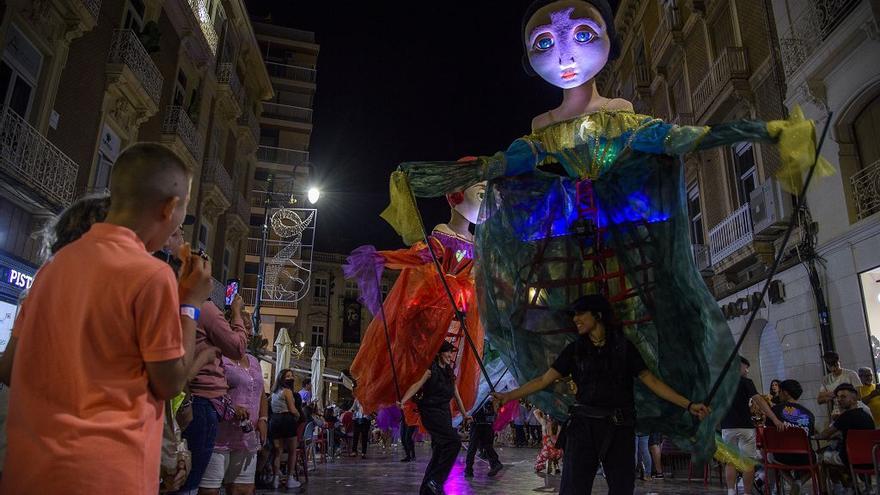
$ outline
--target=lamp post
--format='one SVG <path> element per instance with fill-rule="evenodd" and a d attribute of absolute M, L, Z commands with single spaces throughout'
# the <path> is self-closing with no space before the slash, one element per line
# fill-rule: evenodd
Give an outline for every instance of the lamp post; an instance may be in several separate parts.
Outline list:
<path fill-rule="evenodd" d="M 258 270 L 258 275 L 254 306 L 252 318 L 253 320 L 253 330 L 254 334 L 258 334 L 262 333 L 261 326 L 261 317 L 262 295 L 265 284 L 266 258 L 269 235 L 270 211 L 272 204 L 272 198 L 275 183 L 273 175 L 269 174 L 266 180 L 267 186 L 263 202 L 264 211 L 264 215 L 261 233 L 261 243 Z M 321 193 L 319 189 L 315 187 L 310 187 L 307 192 L 307 199 L 313 205 L 319 200 Z M 296 164 L 289 179 L 292 185 L 293 184 L 299 164 Z M 295 195 L 291 187 L 290 202 L 296 203 Z M 311 163 L 306 162 L 306 166 L 312 167 Z M 304 342 L 301 342 L 301 349 L 304 348 Z"/>

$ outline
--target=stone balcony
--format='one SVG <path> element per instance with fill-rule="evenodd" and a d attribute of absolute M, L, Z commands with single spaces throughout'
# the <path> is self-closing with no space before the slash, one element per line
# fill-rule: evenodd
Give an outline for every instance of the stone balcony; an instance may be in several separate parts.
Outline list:
<path fill-rule="evenodd" d="M 233 183 L 229 174 L 220 162 L 216 157 L 211 156 L 206 158 L 202 168 L 200 195 L 201 198 L 200 203 L 203 216 L 207 218 L 211 224 L 219 215 L 223 213 L 232 205 L 233 197 Z"/>
<path fill-rule="evenodd" d="M 750 88 L 748 80 L 750 70 L 745 48 L 740 47 L 725 47 L 711 66 L 708 73 L 699 84 L 693 93 L 693 110 L 698 119 L 702 119 L 710 108 L 728 88 L 732 87 L 733 90 L 746 90 Z"/>
<path fill-rule="evenodd" d="M 658 26 L 650 42 L 650 46 L 651 64 L 655 70 L 659 67 L 665 66 L 668 62 L 672 52 L 671 47 L 676 44 L 681 45 L 684 40 L 684 35 L 682 29 L 683 24 L 680 12 L 677 8 L 663 8 L 661 11 L 661 22 Z"/>
<path fill-rule="evenodd" d="M 114 100 L 111 113 L 119 125 L 126 127 L 131 131 L 157 112 L 163 81 L 161 73 L 133 31 L 128 29 L 116 29 L 113 33 L 106 71 L 108 92 Z"/>
<path fill-rule="evenodd" d="M 231 119 L 238 119 L 243 113 L 245 109 L 245 93 L 237 74 L 233 63 L 229 62 L 225 62 L 217 65 L 216 71 L 217 81 L 219 85 L 220 93 L 220 100 L 224 114 L 228 114 Z"/>
<path fill-rule="evenodd" d="M 188 155 L 196 164 L 202 161 L 202 137 L 184 109 L 179 106 L 171 105 L 166 108 L 161 130 L 163 137 L 163 141 L 169 142 L 183 156 Z"/>
<path fill-rule="evenodd" d="M 779 39 L 781 58 L 786 78 L 791 78 L 816 51 L 819 47 L 832 33 L 837 26 L 851 13 L 861 0 L 814 0 L 807 2 L 801 2 L 805 7 L 802 13 L 792 21 L 790 28 Z"/>
<path fill-rule="evenodd" d="M 213 21 L 210 17 L 208 10 L 208 0 L 188 0 L 189 6 L 201 33 L 212 53 L 216 54 L 218 45 L 219 38 L 214 27 Z"/>
<path fill-rule="evenodd" d="M 35 128 L 9 108 L 4 107 L 0 119 L 0 160 L 2 164 L 1 172 L 15 182 L 38 193 L 45 201 L 45 206 L 52 210 L 68 206 L 74 199 L 78 169 L 78 165 L 53 144 Z"/>

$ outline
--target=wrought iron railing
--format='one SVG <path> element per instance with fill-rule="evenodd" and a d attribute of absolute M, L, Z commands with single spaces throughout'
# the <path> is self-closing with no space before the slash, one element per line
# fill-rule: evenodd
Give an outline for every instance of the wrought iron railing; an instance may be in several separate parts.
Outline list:
<path fill-rule="evenodd" d="M 99 18 L 102 1 L 100 0 L 81 0 L 83 4 L 96 22 Z"/>
<path fill-rule="evenodd" d="M 67 156 L 36 129 L 12 110 L 7 107 L 2 110 L 2 121 L 0 121 L 0 158 L 3 172 L 38 192 L 51 202 L 61 206 L 68 206 L 74 198 L 78 166 L 72 159 Z"/>
<path fill-rule="evenodd" d="M 226 62 L 218 64 L 216 71 L 218 83 L 228 86 L 234 100 L 239 107 L 243 107 L 245 102 L 244 91 L 236 72 L 234 64 Z"/>
<path fill-rule="evenodd" d="M 271 118 L 275 118 L 283 120 L 289 120 L 306 123 L 312 123 L 312 110 L 308 108 L 276 103 L 265 102 L 263 105 L 263 116 Z"/>
<path fill-rule="evenodd" d="M 298 308 L 298 301 L 290 301 L 276 300 L 269 297 L 266 291 L 264 291 L 264 296 L 262 299 L 261 303 L 263 307 L 271 307 L 289 309 L 294 309 Z M 256 288 L 242 288 L 239 292 L 243 299 L 244 304 L 247 306 L 254 306 L 256 299 Z"/>
<path fill-rule="evenodd" d="M 804 9 L 803 13 L 793 21 L 791 26 L 785 35 L 780 38 L 780 51 L 785 75 L 790 76 L 799 69 L 821 44 L 852 11 L 861 0 L 813 0 L 809 2 L 802 2 Z"/>
<path fill-rule="evenodd" d="M 857 218 L 860 220 L 872 215 L 880 210 L 880 159 L 853 175 L 850 179 L 853 195 L 857 211 Z"/>
<path fill-rule="evenodd" d="M 202 179 L 203 183 L 213 183 L 218 187 L 225 198 L 232 200 L 233 184 L 229 174 L 216 157 L 210 156 L 206 158 L 202 168 Z"/>
<path fill-rule="evenodd" d="M 301 93 L 293 93 L 288 91 L 284 91 L 283 95 L 280 95 L 270 103 L 278 103 L 306 108 L 313 108 L 313 102 L 314 98 L 313 95 Z"/>
<path fill-rule="evenodd" d="M 207 0 L 188 0 L 191 9 L 200 27 L 200 29 L 212 53 L 216 54 L 218 43 L 218 37 L 208 10 Z"/>
<path fill-rule="evenodd" d="M 238 125 L 244 127 L 248 128 L 250 132 L 253 137 L 255 142 L 259 142 L 260 130 L 258 119 L 256 118 L 251 110 L 245 109 L 240 116 L 237 121 Z"/>
<path fill-rule="evenodd" d="M 638 87 L 650 87 L 652 80 L 650 67 L 646 64 L 636 64 L 634 69 L 636 85 Z"/>
<path fill-rule="evenodd" d="M 257 159 L 263 162 L 288 165 L 300 165 L 308 161 L 309 153 L 305 151 L 291 149 L 266 146 L 260 146 L 257 151 Z"/>
<path fill-rule="evenodd" d="M 741 47 L 725 47 L 718 58 L 714 61 L 707 74 L 694 91 L 693 100 L 694 108 L 696 115 L 702 115 L 708 107 L 717 96 L 719 92 L 730 79 L 736 77 L 747 77 L 749 69 L 745 49 Z"/>
<path fill-rule="evenodd" d="M 135 33 L 129 29 L 116 29 L 113 34 L 110 51 L 109 63 L 116 64 L 123 64 L 129 68 L 141 84 L 144 90 L 154 103 L 158 105 L 163 83 L 163 76 L 145 49 Z"/>
<path fill-rule="evenodd" d="M 291 28 L 284 27 L 271 24 L 267 24 L 259 22 L 254 22 L 254 27 L 255 31 L 261 34 L 273 35 L 285 39 L 299 41 L 310 43 L 315 43 L 315 34 L 314 32 Z"/>
<path fill-rule="evenodd" d="M 179 137 L 196 161 L 200 161 L 202 152 L 202 139 L 195 126 L 184 109 L 179 106 L 169 105 L 166 110 L 162 126 L 162 133 L 176 135 Z"/>
<path fill-rule="evenodd" d="M 279 77 L 296 81 L 314 83 L 316 80 L 316 69 L 306 67 L 276 63 L 267 61 L 265 64 L 268 72 L 270 76 Z"/>
<path fill-rule="evenodd" d="M 741 248 L 753 242 L 753 228 L 750 215 L 750 208 L 747 202 L 709 231 L 710 247 L 709 251 L 711 262 L 717 264 Z"/>

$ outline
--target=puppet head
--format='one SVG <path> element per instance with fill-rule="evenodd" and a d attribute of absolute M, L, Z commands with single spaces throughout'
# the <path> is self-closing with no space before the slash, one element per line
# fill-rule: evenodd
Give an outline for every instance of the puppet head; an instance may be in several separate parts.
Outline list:
<path fill-rule="evenodd" d="M 607 0 L 535 0 L 528 8 L 523 18 L 522 29 L 525 53 L 523 65 L 528 73 L 538 75 L 551 84 L 564 89 L 577 87 L 593 79 L 609 61 L 617 57 L 620 50 L 620 43 L 614 27 L 613 11 Z"/>
<path fill-rule="evenodd" d="M 478 224 L 480 209 L 485 194 L 486 186 L 486 182 L 484 181 L 473 185 L 464 190 L 446 194 L 446 198 L 450 208 L 454 210 L 472 224 Z M 468 163 L 478 159 L 475 157 L 467 156 L 458 160 L 459 163 Z"/>

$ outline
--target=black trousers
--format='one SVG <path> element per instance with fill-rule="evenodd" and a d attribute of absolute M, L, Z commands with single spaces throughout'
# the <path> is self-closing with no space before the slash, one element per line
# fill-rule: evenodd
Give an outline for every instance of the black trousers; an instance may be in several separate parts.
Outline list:
<path fill-rule="evenodd" d="M 485 449 L 487 459 L 493 467 L 500 463 L 498 455 L 494 449 L 494 432 L 491 424 L 474 424 L 470 431 L 469 442 L 466 457 L 466 469 L 472 470 L 476 453 L 480 448 Z"/>
<path fill-rule="evenodd" d="M 525 425 L 518 425 L 514 424 L 515 437 L 514 446 L 517 447 L 521 447 L 526 444 Z"/>
<path fill-rule="evenodd" d="M 353 430 L 352 451 L 353 454 L 357 452 L 358 444 L 362 439 L 362 447 L 361 451 L 362 455 L 366 454 L 370 433 L 370 420 L 365 418 L 365 419 L 354 420 Z"/>
<path fill-rule="evenodd" d="M 415 460 L 415 449 L 413 436 L 418 426 L 411 426 L 407 425 L 406 420 L 402 418 L 400 428 L 400 432 L 401 442 L 405 452 L 405 456 Z"/>
<path fill-rule="evenodd" d="M 633 426 L 613 426 L 608 419 L 579 418 L 575 416 L 567 427 L 563 459 L 563 470 L 559 495 L 575 495 L 590 494 L 599 463 L 602 464 L 609 488 L 608 495 L 632 495 L 634 488 L 634 478 L 635 432 Z M 612 435 L 604 458 L 600 458 L 600 452 L 607 435 Z"/>
<path fill-rule="evenodd" d="M 432 444 L 432 456 L 427 466 L 420 490 L 421 495 L 433 493 L 427 488 L 428 481 L 434 481 L 441 489 L 449 475 L 461 446 L 461 442 L 457 432 L 452 426 L 451 413 L 448 404 L 437 407 L 419 407 L 422 423 L 431 436 Z"/>

